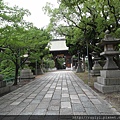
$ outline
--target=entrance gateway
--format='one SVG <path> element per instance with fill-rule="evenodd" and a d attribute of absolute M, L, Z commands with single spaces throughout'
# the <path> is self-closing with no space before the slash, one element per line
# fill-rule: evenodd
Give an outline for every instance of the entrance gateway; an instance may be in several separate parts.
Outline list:
<path fill-rule="evenodd" d="M 71 60 L 72 56 L 69 54 L 68 49 L 69 49 L 66 45 L 66 40 L 64 39 L 54 39 L 50 41 L 49 44 L 50 48 L 50 52 L 53 56 L 55 62 L 55 66 L 57 69 L 61 69 L 70 68 L 71 66 Z M 63 63 L 62 62 L 63 66 L 64 67 L 60 67 L 58 64 L 58 59 L 62 59 Z"/>

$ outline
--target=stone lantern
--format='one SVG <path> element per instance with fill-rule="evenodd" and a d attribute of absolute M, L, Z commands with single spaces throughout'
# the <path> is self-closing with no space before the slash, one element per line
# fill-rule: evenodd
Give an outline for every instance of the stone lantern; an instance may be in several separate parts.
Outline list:
<path fill-rule="evenodd" d="M 35 78 L 35 77 L 32 72 L 30 68 L 27 66 L 31 63 L 30 62 L 29 60 L 26 60 L 25 65 L 27 67 L 23 67 L 25 68 L 21 70 L 20 73 L 20 80 L 31 80 Z M 26 58 L 24 57 L 28 57 L 28 55 L 26 53 L 23 57 Z"/>
<path fill-rule="evenodd" d="M 103 70 L 100 71 L 100 75 L 101 76 L 97 77 L 97 82 L 94 83 L 94 87 L 103 93 L 107 93 L 111 92 L 120 91 L 120 72 L 119 68 L 116 64 L 113 59 L 116 56 L 114 55 L 119 55 L 120 53 L 120 51 L 115 51 L 115 46 L 119 44 L 120 43 L 120 39 L 116 39 L 111 36 L 111 35 L 106 32 L 105 38 L 101 41 L 100 45 L 103 46 L 104 46 L 104 52 L 103 52 L 99 55 L 103 55 L 106 59 L 106 62 L 104 66 L 103 65 Z"/>
<path fill-rule="evenodd" d="M 98 61 L 100 60 L 100 56 L 99 58 L 98 53 L 93 51 L 91 54 L 94 58 L 93 57 L 94 63 L 94 64 L 91 71 L 91 75 L 94 76 L 99 76 L 100 74 L 100 70 L 102 70 L 102 68 Z"/>

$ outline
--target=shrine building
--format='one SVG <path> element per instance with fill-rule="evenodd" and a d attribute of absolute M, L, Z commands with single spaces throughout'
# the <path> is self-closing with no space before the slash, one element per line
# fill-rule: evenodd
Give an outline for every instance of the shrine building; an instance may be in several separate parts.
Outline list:
<path fill-rule="evenodd" d="M 71 60 L 72 56 L 70 55 L 68 51 L 69 49 L 66 45 L 66 40 L 64 39 L 54 39 L 50 41 L 49 44 L 50 48 L 50 52 L 53 56 L 55 62 L 55 66 L 57 69 L 56 59 L 60 58 L 64 58 L 65 62 L 66 68 L 70 68 L 71 66 Z"/>

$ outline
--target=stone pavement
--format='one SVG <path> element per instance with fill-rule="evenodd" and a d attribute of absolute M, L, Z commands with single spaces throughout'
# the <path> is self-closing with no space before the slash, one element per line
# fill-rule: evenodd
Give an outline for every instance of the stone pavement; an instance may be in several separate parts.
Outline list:
<path fill-rule="evenodd" d="M 93 91 L 87 86 L 71 71 L 56 71 L 52 72 L 48 72 L 32 81 L 20 88 L 0 98 L 0 115 L 113 115 L 117 114 L 115 109 L 106 102 L 103 100 Z"/>

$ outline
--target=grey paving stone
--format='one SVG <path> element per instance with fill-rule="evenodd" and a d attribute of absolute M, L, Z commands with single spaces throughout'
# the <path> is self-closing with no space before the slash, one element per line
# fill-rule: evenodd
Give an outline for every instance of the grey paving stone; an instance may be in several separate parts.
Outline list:
<path fill-rule="evenodd" d="M 44 96 L 41 96 L 39 95 L 34 98 L 36 99 L 41 99 L 39 100 L 43 99 Z"/>
<path fill-rule="evenodd" d="M 85 112 L 73 112 L 73 115 L 87 115 L 87 113 Z"/>
<path fill-rule="evenodd" d="M 93 104 L 103 104 L 99 101 L 101 100 L 95 99 L 89 99 L 91 100 Z"/>
<path fill-rule="evenodd" d="M 51 98 L 53 94 L 46 94 L 44 98 Z"/>
<path fill-rule="evenodd" d="M 23 107 L 19 108 L 18 107 L 16 108 L 9 112 L 10 113 L 6 115 L 18 115 L 22 112 L 24 108 Z"/>
<path fill-rule="evenodd" d="M 16 106 L 20 107 L 25 107 L 30 103 L 26 102 L 22 102 L 18 105 Z"/>
<path fill-rule="evenodd" d="M 76 112 L 85 112 L 85 110 L 82 104 L 77 103 L 73 103 L 72 106 L 73 111 Z"/>
<path fill-rule="evenodd" d="M 62 90 L 68 90 L 68 88 L 62 88 Z"/>
<path fill-rule="evenodd" d="M 82 102 L 87 101 L 85 102 L 90 101 L 88 97 L 86 96 L 87 97 L 83 96 L 82 96 L 80 97 L 79 97 Z"/>
<path fill-rule="evenodd" d="M 17 105 L 21 103 L 22 102 L 14 102 L 9 105 Z"/>
<path fill-rule="evenodd" d="M 1 110 L 0 115 L 1 115 L 0 118 L 1 120 L 1 116 L 3 116 L 9 114 L 9 112 L 2 112 Z"/>
<path fill-rule="evenodd" d="M 100 115 L 99 111 L 94 107 L 90 108 L 85 108 L 87 115 Z"/>
<path fill-rule="evenodd" d="M 27 112 L 34 112 L 34 111 L 38 105 L 39 104 L 31 104 L 33 105 L 29 105 L 22 111 L 26 113 Z"/>
<path fill-rule="evenodd" d="M 61 106 L 49 106 L 48 110 L 51 111 L 55 111 L 55 110 L 59 111 L 60 107 Z"/>
<path fill-rule="evenodd" d="M 83 94 L 83 91 L 81 90 L 76 90 L 77 94 Z"/>
<path fill-rule="evenodd" d="M 78 96 L 79 95 L 70 95 L 70 98 L 73 99 L 79 99 Z"/>
<path fill-rule="evenodd" d="M 62 94 L 62 97 L 69 97 L 69 94 Z"/>
<path fill-rule="evenodd" d="M 73 113 L 72 114 L 72 109 L 70 108 L 61 108 L 60 111 L 60 115 L 72 115 Z"/>
<path fill-rule="evenodd" d="M 0 105 L 0 109 L 2 109 L 6 107 L 7 106 L 9 105 L 5 103 L 4 103 Z"/>
<path fill-rule="evenodd" d="M 56 87 L 57 90 L 61 90 L 61 87 Z"/>
<path fill-rule="evenodd" d="M 86 95 L 82 93 L 83 94 L 78 94 L 79 97 L 86 97 Z"/>
<path fill-rule="evenodd" d="M 16 105 L 9 105 L 3 109 L 2 110 L 1 112 L 10 112 L 14 107 L 15 109 Z"/>
<path fill-rule="evenodd" d="M 59 111 L 55 110 L 53 111 L 52 109 L 51 111 L 47 111 L 46 115 L 59 115 Z"/>
<path fill-rule="evenodd" d="M 48 104 L 51 100 L 51 98 L 44 98 L 40 101 L 43 102 L 48 102 Z"/>
<path fill-rule="evenodd" d="M 36 107 L 39 108 L 45 108 L 45 109 L 49 106 L 49 102 L 42 102 Z"/>
<path fill-rule="evenodd" d="M 22 102 L 24 102 L 28 103 L 29 101 L 29 103 L 34 99 L 26 99 Z"/>
<path fill-rule="evenodd" d="M 88 94 L 88 98 L 93 99 L 97 99 L 97 97 L 93 95 L 89 96 Z"/>
<path fill-rule="evenodd" d="M 61 95 L 54 94 L 52 98 L 53 99 L 60 99 L 61 97 Z"/>
<path fill-rule="evenodd" d="M 27 111 L 29 112 L 26 111 L 24 111 L 19 114 L 21 115 L 28 115 L 26 116 L 31 115 L 34 113 Z"/>
<path fill-rule="evenodd" d="M 60 106 L 60 100 L 51 100 L 50 102 L 50 106 Z"/>
<path fill-rule="evenodd" d="M 95 106 L 91 103 L 93 102 L 87 101 L 88 102 L 84 101 L 86 102 L 82 102 L 83 106 L 89 108 L 93 107 Z"/>
<path fill-rule="evenodd" d="M 45 115 L 47 111 L 47 109 L 39 109 L 37 108 L 33 113 L 32 115 Z"/>
<path fill-rule="evenodd" d="M 68 97 L 62 97 L 61 100 L 63 102 L 70 102 L 70 98 Z"/>
<path fill-rule="evenodd" d="M 71 103 L 69 102 L 61 102 L 61 108 L 71 108 Z"/>
<path fill-rule="evenodd" d="M 55 92 L 53 91 L 48 91 L 47 94 L 53 94 Z"/>
<path fill-rule="evenodd" d="M 35 99 L 30 103 L 40 103 L 41 100 L 35 100 Z"/>
<path fill-rule="evenodd" d="M 78 99 L 71 99 L 71 103 L 80 103 L 82 102 Z"/>
<path fill-rule="evenodd" d="M 62 90 L 62 94 L 68 94 L 69 93 L 68 90 Z"/>

